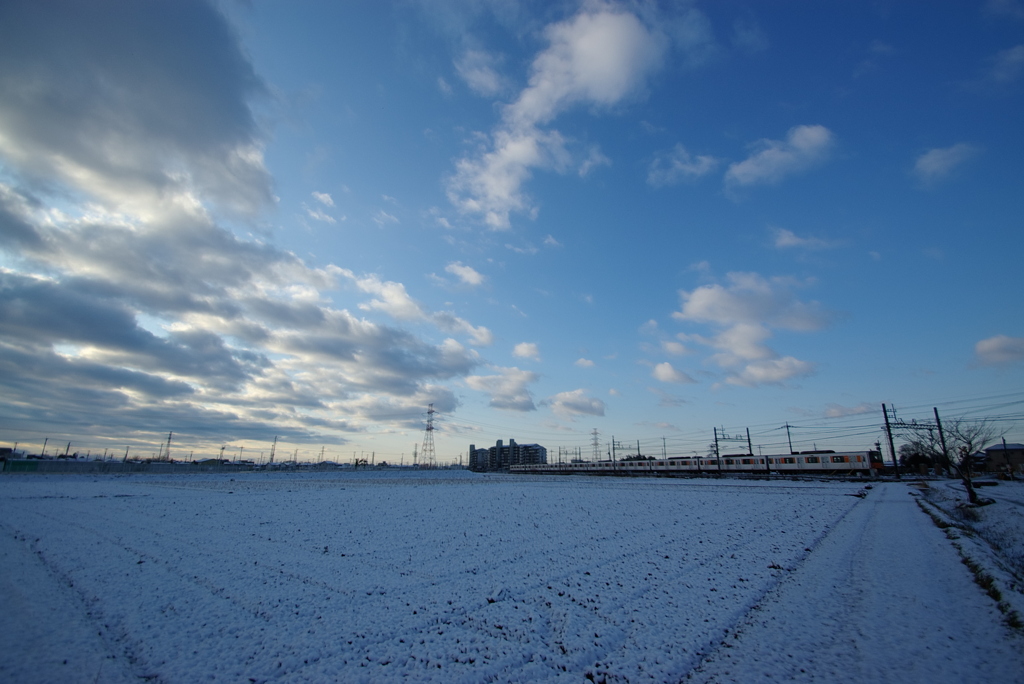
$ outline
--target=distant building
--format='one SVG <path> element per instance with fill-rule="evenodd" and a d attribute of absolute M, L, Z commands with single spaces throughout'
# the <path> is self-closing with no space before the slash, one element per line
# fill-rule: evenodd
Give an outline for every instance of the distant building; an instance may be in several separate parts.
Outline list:
<path fill-rule="evenodd" d="M 504 444 L 502 440 L 498 440 L 495 446 L 488 448 L 478 448 L 474 445 L 470 445 L 469 452 L 469 469 L 476 472 L 501 471 L 508 470 L 510 466 L 524 464 L 547 464 L 547 449 L 539 444 L 518 444 L 511 438 L 508 445 Z"/>
<path fill-rule="evenodd" d="M 1004 448 L 1004 444 L 1000 443 L 984 449 L 985 463 L 989 471 L 1005 472 L 1008 466 L 1015 472 L 1024 472 L 1024 444 L 1014 443 L 1007 443 Z"/>

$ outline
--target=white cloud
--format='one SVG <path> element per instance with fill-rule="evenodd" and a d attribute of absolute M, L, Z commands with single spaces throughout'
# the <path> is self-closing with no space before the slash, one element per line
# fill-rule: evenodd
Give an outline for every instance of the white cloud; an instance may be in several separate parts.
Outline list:
<path fill-rule="evenodd" d="M 735 47 L 751 54 L 766 51 L 769 46 L 769 41 L 767 36 L 753 17 L 748 16 L 739 18 L 734 21 L 732 42 Z"/>
<path fill-rule="evenodd" d="M 537 209 L 522 189 L 536 168 L 564 173 L 573 163 L 566 139 L 557 131 L 540 128 L 569 107 L 581 103 L 605 107 L 614 105 L 641 90 L 648 74 L 661 64 L 667 41 L 661 32 L 649 29 L 634 15 L 603 4 L 590 4 L 569 20 L 547 26 L 545 33 L 550 45 L 534 59 L 529 84 L 503 112 L 502 121 L 488 139 L 488 143 L 477 155 L 459 160 L 448 184 L 448 198 L 462 213 L 477 217 L 491 229 L 502 230 L 510 227 L 510 213 L 517 212 L 535 216 Z M 590 157 L 580 165 L 581 172 L 604 160 L 591 149 Z"/>
<path fill-rule="evenodd" d="M 606 406 L 602 400 L 588 396 L 583 388 L 570 391 L 562 392 L 547 399 L 545 403 L 551 406 L 552 412 L 563 419 L 571 420 L 580 415 L 604 416 Z"/>
<path fill-rule="evenodd" d="M 474 92 L 483 96 L 494 96 L 505 90 L 507 86 L 504 78 L 498 73 L 494 67 L 499 62 L 498 58 L 482 50 L 467 50 L 460 59 L 456 61 L 455 66 L 459 75 Z"/>
<path fill-rule="evenodd" d="M 708 174 L 719 165 L 720 161 L 711 156 L 692 156 L 681 144 L 677 144 L 672 150 L 660 153 L 656 156 L 649 169 L 647 182 L 654 187 L 661 187 L 694 180 Z"/>
<path fill-rule="evenodd" d="M 513 355 L 519 358 L 539 360 L 539 349 L 537 344 L 533 343 L 522 342 L 515 345 L 513 351 Z"/>
<path fill-rule="evenodd" d="M 493 150 L 484 153 L 475 159 L 463 158 L 456 163 L 456 173 L 450 180 L 448 188 L 449 199 L 462 213 L 479 216 L 488 227 L 494 230 L 505 230 L 511 227 L 509 216 L 513 212 L 525 212 L 535 216 L 535 208 L 520 188 L 532 175 L 531 169 L 538 167 L 564 171 L 571 159 L 558 132 L 545 133 L 534 129 L 524 132 L 497 130 L 493 136 Z"/>
<path fill-rule="evenodd" d="M 723 325 L 733 325 L 738 323 L 757 324 L 763 323 L 776 327 L 794 330 L 806 331 L 819 329 L 827 323 L 828 317 L 817 302 L 804 303 L 796 298 L 793 291 L 800 283 L 788 278 L 766 278 L 755 273 L 731 272 L 727 274 L 728 288 L 718 284 L 705 285 L 690 292 L 679 291 L 683 305 L 681 311 L 672 314 L 676 320 L 707 322 Z"/>
<path fill-rule="evenodd" d="M 749 386 L 780 383 L 789 378 L 808 374 L 814 371 L 814 364 L 789 357 L 782 358 L 765 343 L 772 337 L 772 328 L 800 331 L 814 331 L 827 324 L 829 317 L 816 302 L 803 302 L 796 298 L 794 290 L 799 284 L 789 279 L 781 278 L 767 279 L 755 273 L 729 273 L 727 287 L 717 284 L 706 285 L 689 292 L 680 291 L 682 308 L 672 316 L 675 320 L 709 324 L 717 331 L 713 336 L 687 335 L 689 339 L 717 350 L 708 360 L 729 372 L 726 382 Z"/>
<path fill-rule="evenodd" d="M 591 368 L 595 366 L 595 363 L 591 360 L 582 357 L 573 363 L 579 368 Z"/>
<path fill-rule="evenodd" d="M 975 354 L 981 363 L 987 365 L 1004 365 L 1024 361 L 1024 338 L 1000 335 L 978 341 L 975 346 Z"/>
<path fill-rule="evenodd" d="M 778 228 L 774 230 L 775 238 L 774 243 L 775 247 L 782 249 L 789 248 L 799 248 L 811 250 L 828 249 L 834 247 L 835 243 L 816 237 L 801 237 L 786 229 Z"/>
<path fill-rule="evenodd" d="M 655 365 L 652 372 L 652 377 L 662 382 L 684 384 L 692 384 L 696 382 L 693 378 L 673 367 L 671 363 L 666 362 Z"/>
<path fill-rule="evenodd" d="M 550 234 L 544 238 L 543 243 L 545 246 L 554 247 L 562 247 L 561 243 L 557 240 Z"/>
<path fill-rule="evenodd" d="M 588 155 L 579 166 L 578 173 L 580 177 L 584 177 L 588 175 L 591 170 L 599 166 L 611 166 L 611 160 L 601 152 L 597 146 L 592 146 Z"/>
<path fill-rule="evenodd" d="M 445 333 L 460 333 L 468 335 L 475 346 L 490 346 L 493 342 L 493 334 L 484 326 L 476 327 L 451 312 L 444 311 L 429 313 L 410 297 L 402 283 L 381 280 L 376 274 L 357 276 L 349 269 L 337 269 L 337 273 L 349 279 L 363 292 L 374 295 L 376 297 L 357 306 L 364 311 L 381 311 L 397 320 L 408 321 L 428 321 Z"/>
<path fill-rule="evenodd" d="M 1024 5 L 1018 0 L 988 0 L 985 6 L 985 10 L 989 13 L 996 15 L 1005 16 L 1015 19 L 1024 20 Z"/>
<path fill-rule="evenodd" d="M 892 46 L 878 40 L 874 40 L 868 47 L 867 52 L 867 56 L 860 63 L 853 73 L 855 78 L 860 78 L 878 69 L 884 60 L 892 55 L 896 52 Z"/>
<path fill-rule="evenodd" d="M 460 262 L 452 262 L 445 267 L 445 271 L 454 275 L 459 278 L 462 283 L 473 286 L 479 286 L 484 282 L 485 277 L 470 266 L 465 265 Z"/>
<path fill-rule="evenodd" d="M 378 226 L 383 227 L 388 224 L 395 224 L 399 223 L 399 219 L 383 210 L 378 210 L 371 218 Z"/>
<path fill-rule="evenodd" d="M 922 184 L 929 185 L 949 177 L 955 169 L 974 157 L 981 151 L 977 147 L 964 143 L 959 143 L 947 148 L 934 148 L 921 155 L 915 162 L 914 173 Z"/>
<path fill-rule="evenodd" d="M 688 350 L 682 343 L 674 341 L 662 341 L 661 346 L 666 353 L 676 356 L 681 356 L 687 354 Z"/>
<path fill-rule="evenodd" d="M 443 311 L 431 314 L 429 318 L 440 330 L 450 333 L 461 333 L 469 336 L 473 345 L 482 347 L 491 346 L 494 342 L 493 334 L 489 329 L 483 326 L 474 326 L 467 321 L 455 315 L 451 312 Z"/>
<path fill-rule="evenodd" d="M 813 374 L 815 370 L 815 364 L 799 360 L 792 357 L 777 358 L 752 362 L 746 365 L 737 373 L 730 376 L 726 379 L 727 383 L 751 387 L 766 384 L 780 384 L 788 380 Z"/>
<path fill-rule="evenodd" d="M 403 284 L 391 281 L 382 281 L 378 276 L 373 274 L 360 277 L 355 275 L 352 271 L 345 269 L 340 269 L 340 274 L 352 280 L 362 292 L 377 295 L 374 299 L 359 305 L 360 310 L 379 310 L 399 320 L 416 320 L 426 318 L 426 314 L 421 308 L 408 294 Z"/>
<path fill-rule="evenodd" d="M 529 85 L 506 111 L 506 118 L 515 128 L 527 128 L 550 121 L 560 112 L 578 102 L 608 106 L 616 104 L 641 88 L 648 74 L 660 65 L 666 48 L 664 35 L 645 26 L 634 14 L 618 11 L 608 5 L 591 5 L 569 20 L 548 26 L 545 33 L 550 43 L 549 48 L 538 55 L 534 61 Z"/>
<path fill-rule="evenodd" d="M 728 187 L 776 184 L 788 176 L 804 171 L 826 160 L 834 144 L 834 135 L 826 127 L 819 125 L 802 125 L 789 129 L 785 140 L 772 140 L 764 139 L 753 145 L 755 151 L 744 161 L 731 164 L 726 172 L 725 179 Z"/>
<path fill-rule="evenodd" d="M 518 254 L 531 255 L 538 253 L 539 249 L 533 245 L 517 246 L 510 244 L 505 244 L 505 248 Z"/>
<path fill-rule="evenodd" d="M 540 380 L 538 374 L 528 371 L 524 371 L 514 367 L 496 367 L 492 369 L 498 373 L 493 375 L 475 375 L 466 377 L 466 384 L 471 388 L 489 395 L 490 399 L 489 403 L 490 407 L 525 412 L 537 409 L 527 386 Z"/>
<path fill-rule="evenodd" d="M 836 418 L 854 415 L 860 415 L 872 413 L 878 411 L 878 406 L 864 402 L 853 407 L 847 407 L 833 403 L 827 404 L 824 415 L 829 418 Z"/>
<path fill-rule="evenodd" d="M 656 19 L 663 27 L 674 45 L 682 50 L 682 65 L 689 68 L 698 67 L 710 61 L 720 52 L 715 40 L 713 29 L 710 21 L 705 14 L 688 3 L 670 3 L 665 6 L 666 15 Z"/>
<path fill-rule="evenodd" d="M 323 193 L 314 191 L 311 194 L 317 201 L 326 206 L 331 207 L 336 206 L 332 197 L 329 193 Z"/>
<path fill-rule="evenodd" d="M 994 56 L 988 76 L 990 80 L 999 83 L 1008 83 L 1016 80 L 1024 70 L 1024 43 L 999 52 Z"/>
<path fill-rule="evenodd" d="M 307 214 L 312 218 L 316 220 L 332 224 L 336 224 L 336 219 L 319 209 L 312 209 L 308 207 L 305 207 Z"/>

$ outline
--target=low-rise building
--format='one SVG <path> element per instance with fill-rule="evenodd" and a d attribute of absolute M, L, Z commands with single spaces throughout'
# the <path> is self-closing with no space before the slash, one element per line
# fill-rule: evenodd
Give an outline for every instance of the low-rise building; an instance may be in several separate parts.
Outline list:
<path fill-rule="evenodd" d="M 1012 443 L 1005 444 L 1000 443 L 983 449 L 986 457 L 986 470 L 998 472 L 1005 472 L 1009 467 L 1014 473 L 1024 472 L 1024 444 Z"/>

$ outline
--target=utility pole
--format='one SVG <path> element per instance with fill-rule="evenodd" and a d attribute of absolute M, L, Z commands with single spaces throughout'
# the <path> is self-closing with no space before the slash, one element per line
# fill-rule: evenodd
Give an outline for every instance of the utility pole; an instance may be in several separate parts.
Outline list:
<path fill-rule="evenodd" d="M 790 455 L 793 455 L 795 453 L 793 449 L 791 438 L 790 429 L 791 426 L 787 422 L 785 425 L 790 452 Z"/>
<path fill-rule="evenodd" d="M 719 443 L 717 428 L 718 427 L 714 427 L 714 449 L 717 467 L 719 472 L 721 472 L 721 465 Z"/>
<path fill-rule="evenodd" d="M 276 445 L 279 438 L 275 435 L 269 457 L 268 465 L 272 465 L 274 463 L 274 459 L 276 450 Z"/>
<path fill-rule="evenodd" d="M 1004 458 L 1007 464 L 1009 477 L 1012 482 L 1014 479 L 1012 465 L 1010 461 L 1006 443 L 1005 436 L 1001 438 L 1004 452 Z"/>
<path fill-rule="evenodd" d="M 949 468 L 949 458 L 944 433 L 937 409 L 937 407 L 933 407 L 933 410 L 940 439 L 944 462 L 943 466 L 948 470 Z"/>
<path fill-rule="evenodd" d="M 898 466 L 898 461 L 893 441 L 892 432 L 888 412 L 884 403 L 882 405 L 885 421 L 885 430 L 886 430 L 889 447 L 893 458 L 894 471 L 896 475 L 897 479 L 901 479 Z"/>
<path fill-rule="evenodd" d="M 170 461 L 170 448 L 173 432 L 169 431 L 166 445 L 165 456 L 165 460 Z"/>
<path fill-rule="evenodd" d="M 663 460 L 668 458 L 667 457 L 667 453 L 666 442 L 665 437 L 663 437 Z"/>

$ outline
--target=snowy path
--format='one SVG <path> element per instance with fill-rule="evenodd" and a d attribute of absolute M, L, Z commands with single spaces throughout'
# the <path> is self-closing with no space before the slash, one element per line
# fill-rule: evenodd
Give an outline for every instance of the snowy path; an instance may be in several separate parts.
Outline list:
<path fill-rule="evenodd" d="M 950 682 L 1024 682 L 1024 641 L 1005 627 L 993 601 L 982 593 L 942 532 L 918 508 L 906 486 L 886 483 L 877 487 L 765 601 L 747 617 L 737 633 L 692 675 L 691 682 L 748 682 L 754 680 L 837 682 Z"/>
<path fill-rule="evenodd" d="M 218 681 L 475 682 L 549 681 L 670 682 L 684 678 L 711 652 L 700 675 L 707 681 L 763 679 L 766 672 L 788 677 L 797 658 L 814 681 L 1013 681 L 1022 672 L 1021 639 L 1004 631 L 991 601 L 978 590 L 948 543 L 899 485 L 877 487 L 865 501 L 850 496 L 857 484 L 581 478 L 480 477 L 472 474 L 402 477 L 369 473 L 364 477 L 271 475 L 155 477 L 16 476 L 0 478 L 0 630 L 21 637 L 0 650 L 0 680 L 21 682 Z M 713 650 L 744 621 L 739 648 Z"/>

